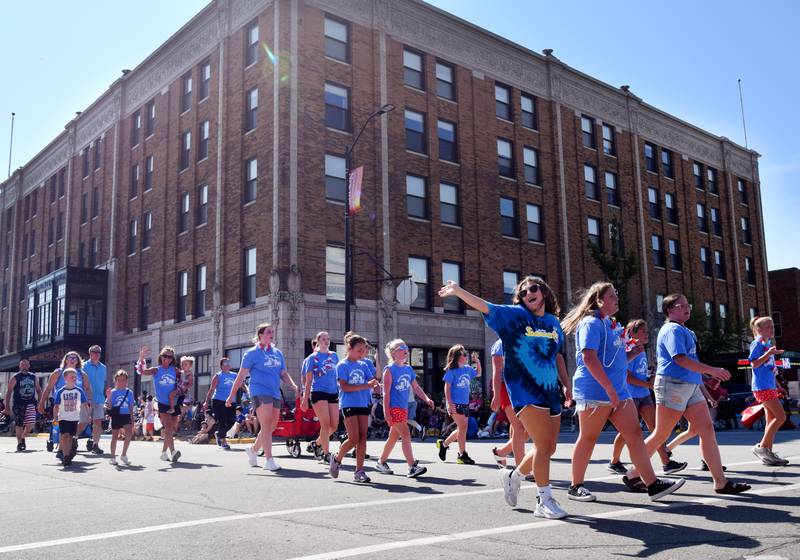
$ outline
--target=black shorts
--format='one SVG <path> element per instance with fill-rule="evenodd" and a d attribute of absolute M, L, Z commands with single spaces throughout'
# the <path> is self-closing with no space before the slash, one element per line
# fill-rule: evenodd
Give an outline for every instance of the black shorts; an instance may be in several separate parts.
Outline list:
<path fill-rule="evenodd" d="M 468 416 L 469 414 L 469 405 L 467 404 L 454 404 L 455 412 L 462 415 Z"/>
<path fill-rule="evenodd" d="M 166 404 L 158 403 L 158 412 L 160 413 L 167 414 L 170 408 L 168 403 Z M 176 402 L 175 410 L 169 415 L 174 416 L 180 416 L 180 407 Z"/>
<path fill-rule="evenodd" d="M 120 429 L 126 426 L 131 424 L 131 418 L 130 414 L 114 414 L 113 412 L 110 414 L 111 418 L 111 426 L 112 430 Z"/>
<path fill-rule="evenodd" d="M 319 391 L 312 391 L 310 396 L 310 400 L 312 404 L 317 402 L 324 401 L 333 404 L 338 404 L 338 394 L 334 393 L 330 393 Z"/>
<path fill-rule="evenodd" d="M 60 434 L 65 435 L 70 435 L 75 436 L 77 433 L 78 421 L 73 421 L 59 420 L 59 426 Z"/>
<path fill-rule="evenodd" d="M 356 416 L 370 416 L 370 407 L 348 407 L 342 409 L 342 413 L 345 418 Z"/>

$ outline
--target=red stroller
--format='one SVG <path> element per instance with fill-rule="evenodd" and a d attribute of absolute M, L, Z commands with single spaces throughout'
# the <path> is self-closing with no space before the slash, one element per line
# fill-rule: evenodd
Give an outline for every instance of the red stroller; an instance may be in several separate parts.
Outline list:
<path fill-rule="evenodd" d="M 312 441 L 318 436 L 320 428 L 319 422 L 315 415 L 314 410 L 309 406 L 308 411 L 302 412 L 300 405 L 300 397 L 298 396 L 295 401 L 295 406 L 293 410 L 284 397 L 283 402 L 283 406 L 280 413 L 281 417 L 273 433 L 273 437 L 285 437 L 287 450 L 292 457 L 296 458 L 301 455 L 301 441 Z"/>

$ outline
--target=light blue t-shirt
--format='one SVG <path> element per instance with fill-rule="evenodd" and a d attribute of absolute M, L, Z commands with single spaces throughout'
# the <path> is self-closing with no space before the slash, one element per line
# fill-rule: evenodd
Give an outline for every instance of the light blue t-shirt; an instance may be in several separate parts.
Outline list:
<path fill-rule="evenodd" d="M 337 365 L 336 370 L 337 380 L 342 380 L 351 385 L 358 385 L 365 384 L 375 376 L 364 363 L 363 361 L 351 361 L 344 357 Z M 367 407 L 371 406 L 371 388 L 368 387 L 362 390 L 347 392 L 340 390 L 339 394 L 340 408 Z"/>
<path fill-rule="evenodd" d="M 759 368 L 753 368 L 753 374 L 751 382 L 751 387 L 752 391 L 757 391 L 773 389 L 777 389 L 775 358 L 773 354 Z M 750 345 L 749 359 L 752 361 L 763 356 L 772 345 L 769 340 L 765 340 L 758 336 Z"/>
<path fill-rule="evenodd" d="M 471 366 L 466 365 L 462 367 L 446 370 L 443 379 L 445 383 L 451 383 L 451 389 L 450 391 L 453 404 L 469 404 L 470 394 L 470 381 L 477 376 L 477 371 Z"/>
<path fill-rule="evenodd" d="M 628 372 L 641 381 L 647 382 L 649 375 L 647 357 L 646 353 L 644 352 L 639 354 L 628 363 Z M 642 398 L 650 396 L 650 388 L 639 386 L 628 383 L 628 389 L 632 398 Z"/>
<path fill-rule="evenodd" d="M 281 373 L 285 368 L 283 353 L 272 344 L 267 350 L 258 343 L 243 355 L 241 367 L 249 369 L 250 375 L 250 381 L 249 390 L 251 399 L 256 396 L 266 396 L 281 399 L 280 387 Z"/>
<path fill-rule="evenodd" d="M 63 369 L 59 368 L 58 370 L 60 374 L 57 378 L 54 388 L 54 391 L 57 391 L 66 385 L 63 376 Z M 77 374 L 76 379 L 75 386 L 83 389 L 83 370 L 79 369 L 76 369 Z"/>
<path fill-rule="evenodd" d="M 685 355 L 697 361 L 696 344 L 696 338 L 693 332 L 681 324 L 669 321 L 665 323 L 658 332 L 656 352 L 657 358 L 657 375 L 663 375 L 687 383 L 698 384 L 702 383 L 702 374 L 683 368 L 673 361 L 677 355 Z"/>
<path fill-rule="evenodd" d="M 168 405 L 170 401 L 169 398 L 170 393 L 175 390 L 177 377 L 176 370 L 171 366 L 164 368 L 159 366 L 153 377 L 155 394 L 157 401 L 161 404 Z"/>
<path fill-rule="evenodd" d="M 596 351 L 599 360 L 620 401 L 630 398 L 627 382 L 627 357 L 625 349 L 624 330 L 622 326 L 613 322 L 608 316 L 602 319 L 596 315 L 583 318 L 579 323 L 575 334 L 576 342 L 576 360 L 577 368 L 573 380 L 573 392 L 575 399 L 586 400 L 608 401 L 609 397 L 606 391 L 595 378 L 584 363 L 582 351 L 587 349 Z"/>
<path fill-rule="evenodd" d="M 338 385 L 336 377 L 336 366 L 339 362 L 339 358 L 335 352 L 329 351 L 325 353 L 319 352 L 315 352 L 307 357 L 304 361 L 301 370 L 302 378 L 305 382 L 306 374 L 312 372 L 311 392 L 322 392 L 335 395 L 338 391 Z"/>
<path fill-rule="evenodd" d="M 491 356 L 504 356 L 503 342 L 499 338 L 492 346 L 490 352 Z"/>
<path fill-rule="evenodd" d="M 226 401 L 230 395 L 232 388 L 237 377 L 237 373 L 229 371 L 229 372 L 220 371 L 215 374 L 215 378 L 217 379 L 217 384 L 214 392 L 212 396 L 212 400 Z"/>
<path fill-rule="evenodd" d="M 409 395 L 412 391 L 412 384 L 416 379 L 416 375 L 413 369 L 408 364 L 402 365 L 390 364 L 384 368 L 384 377 L 387 370 L 391 373 L 392 384 L 388 391 L 385 385 L 385 376 L 384 379 L 384 395 L 389 395 L 389 402 L 386 404 L 390 407 L 403 408 L 408 406 L 409 399 Z"/>
<path fill-rule="evenodd" d="M 103 404 L 105 401 L 105 389 L 107 370 L 106 366 L 100 362 L 96 365 L 89 361 L 88 361 L 83 364 L 83 372 L 87 374 L 92 390 L 93 397 L 92 398 L 94 404 Z"/>
<path fill-rule="evenodd" d="M 112 408 L 119 406 L 119 413 L 123 415 L 130 415 L 133 405 L 133 392 L 127 388 L 121 389 L 115 389 L 112 390 L 110 398 L 110 404 Z"/>

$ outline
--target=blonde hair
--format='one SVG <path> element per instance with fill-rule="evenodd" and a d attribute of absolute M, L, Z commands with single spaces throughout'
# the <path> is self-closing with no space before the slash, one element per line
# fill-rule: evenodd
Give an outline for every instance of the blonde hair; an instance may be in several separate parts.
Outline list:
<path fill-rule="evenodd" d="M 186 355 L 180 358 L 179 362 L 181 365 L 185 362 L 188 362 L 194 365 L 196 359 L 192 356 Z"/>
<path fill-rule="evenodd" d="M 64 368 L 62 372 L 62 376 L 66 379 L 67 374 L 72 375 L 77 379 L 78 371 L 74 368 Z"/>
<path fill-rule="evenodd" d="M 760 336 L 758 331 L 762 326 L 773 322 L 772 318 L 768 316 L 754 316 L 750 321 L 750 327 L 752 332 L 754 336 Z"/>
<path fill-rule="evenodd" d="M 121 377 L 125 377 L 127 379 L 129 378 L 129 374 L 125 370 L 121 369 L 116 372 L 114 376 L 114 380 L 115 380 Z"/>
<path fill-rule="evenodd" d="M 562 329 L 567 334 L 574 332 L 581 320 L 596 313 L 600 307 L 599 303 L 602 298 L 609 289 L 614 289 L 613 283 L 608 282 L 596 282 L 580 294 L 580 300 L 578 304 L 570 310 L 561 322 Z"/>
<path fill-rule="evenodd" d="M 393 352 L 396 351 L 399 346 L 405 343 L 403 339 L 398 338 L 393 340 L 392 340 L 385 345 L 384 351 L 387 358 L 390 363 L 394 362 L 392 355 Z"/>
<path fill-rule="evenodd" d="M 268 329 L 272 329 L 274 334 L 274 327 L 271 323 L 267 322 L 263 322 L 258 325 L 256 331 L 256 336 L 252 340 L 254 344 L 259 342 L 261 334 Z"/>
<path fill-rule="evenodd" d="M 68 351 L 63 357 L 59 368 L 63 371 L 66 367 L 66 362 L 68 357 L 72 355 L 76 356 L 77 360 L 76 371 L 77 376 L 77 370 L 83 370 L 83 360 L 78 352 L 74 351 Z M 71 367 L 66 369 L 72 369 Z"/>

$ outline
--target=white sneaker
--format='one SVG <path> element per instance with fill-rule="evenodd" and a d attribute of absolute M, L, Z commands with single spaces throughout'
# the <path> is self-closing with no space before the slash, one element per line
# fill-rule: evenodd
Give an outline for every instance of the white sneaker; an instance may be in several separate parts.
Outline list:
<path fill-rule="evenodd" d="M 513 476 L 515 470 L 507 469 L 501 469 L 499 474 L 504 493 L 504 498 L 507 504 L 512 507 L 516 507 L 518 495 L 519 494 L 521 482 L 518 477 Z"/>
<path fill-rule="evenodd" d="M 251 467 L 258 467 L 258 457 L 256 452 L 250 447 L 244 449 Z"/>
<path fill-rule="evenodd" d="M 769 459 L 769 450 L 763 447 L 758 444 L 756 444 L 751 450 L 754 455 L 759 458 L 763 460 L 765 459 Z"/>
<path fill-rule="evenodd" d="M 114 466 L 118 465 L 117 464 L 116 457 L 114 456 L 112 456 L 109 461 L 110 464 Z"/>
<path fill-rule="evenodd" d="M 163 451 L 160 458 L 163 461 L 169 462 L 170 461 L 170 457 L 166 451 Z"/>
<path fill-rule="evenodd" d="M 130 464 L 130 462 L 126 455 L 122 455 L 120 458 L 120 460 L 125 466 L 129 466 Z"/>
<path fill-rule="evenodd" d="M 541 497 L 537 497 L 537 504 L 534 513 L 534 517 L 541 517 L 549 519 L 562 519 L 567 516 L 567 512 L 561 508 L 560 505 L 552 496 L 542 501 Z"/>
<path fill-rule="evenodd" d="M 386 462 L 383 462 L 377 461 L 375 467 L 375 469 L 379 472 L 383 474 L 390 474 L 388 475 L 394 474 L 393 471 Z"/>
<path fill-rule="evenodd" d="M 277 471 L 281 469 L 280 465 L 277 463 L 273 457 L 269 457 L 266 461 L 263 467 L 265 469 L 263 470 L 268 470 L 273 472 Z"/>

